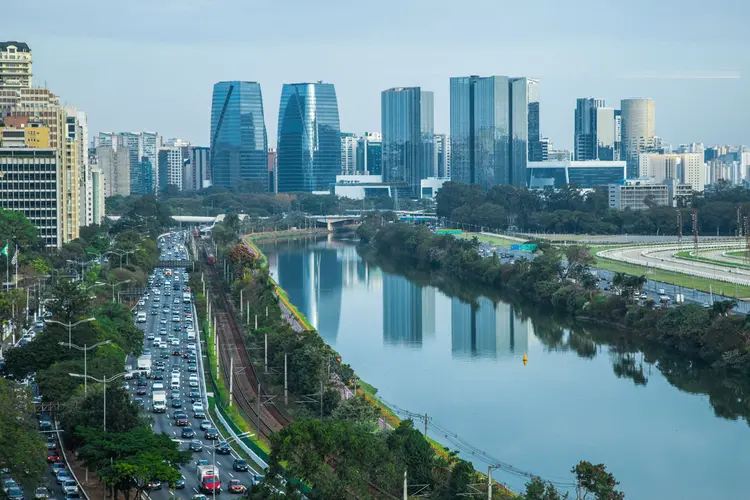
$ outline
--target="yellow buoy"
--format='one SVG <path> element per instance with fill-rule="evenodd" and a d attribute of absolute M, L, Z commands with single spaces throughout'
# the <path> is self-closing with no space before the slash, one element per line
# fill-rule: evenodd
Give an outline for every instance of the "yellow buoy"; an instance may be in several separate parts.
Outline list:
<path fill-rule="evenodd" d="M 522 359 L 523 361 L 524 366 L 526 366 L 528 359 L 527 355 L 525 354 L 524 354 Z"/>

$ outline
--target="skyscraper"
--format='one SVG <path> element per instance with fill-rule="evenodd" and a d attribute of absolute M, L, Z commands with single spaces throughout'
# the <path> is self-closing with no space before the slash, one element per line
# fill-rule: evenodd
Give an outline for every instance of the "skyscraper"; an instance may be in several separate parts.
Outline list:
<path fill-rule="evenodd" d="M 265 125 L 261 88 L 259 83 L 246 81 L 226 81 L 214 84 L 212 101 L 210 146 L 212 179 L 213 185 L 226 187 L 235 186 L 242 181 L 248 181 L 254 184 L 253 188 L 259 191 L 268 191 L 267 156 L 267 133 Z"/>
<path fill-rule="evenodd" d="M 531 78 L 509 78 L 505 76 L 470 76 L 450 78 L 450 142 L 451 178 L 459 182 L 481 185 L 485 190 L 496 184 L 526 185 L 526 165 L 529 159 L 540 162 L 543 158 L 543 146 L 540 135 L 539 81 Z"/>
<path fill-rule="evenodd" d="M 30 48 L 25 42 L 10 41 L 5 42 L 0 42 L 0 90 L 18 91 L 22 88 L 30 88 L 32 84 L 32 53 Z"/>
<path fill-rule="evenodd" d="M 362 174 L 377 175 L 381 175 L 382 159 L 382 133 L 375 133 L 365 132 L 364 135 L 358 138 L 356 152 L 357 156 L 356 163 L 358 172 Z"/>
<path fill-rule="evenodd" d="M 340 175 L 352 175 L 358 172 L 359 168 L 356 162 L 357 158 L 357 137 L 352 133 L 347 133 L 341 132 L 341 164 Z"/>
<path fill-rule="evenodd" d="M 158 152 L 158 184 L 160 192 L 166 189 L 167 185 L 172 185 L 181 190 L 183 187 L 183 167 L 182 148 L 173 146 L 160 148 Z"/>
<path fill-rule="evenodd" d="M 450 136 L 446 134 L 435 134 L 435 164 L 433 177 L 445 178 L 450 177 L 451 167 L 451 151 Z"/>
<path fill-rule="evenodd" d="M 154 168 L 152 162 L 146 157 L 142 157 L 140 162 L 136 162 L 135 170 L 131 168 L 131 194 L 154 194 L 154 186 L 155 182 L 154 177 Z"/>
<path fill-rule="evenodd" d="M 277 192 L 296 192 L 329 191 L 341 169 L 341 135 L 337 99 L 334 85 L 327 82 L 284 84 L 280 100 L 277 148 Z"/>
<path fill-rule="evenodd" d="M 536 161 L 542 161 L 542 152 L 540 132 L 539 80 L 531 78 L 521 77 L 510 79 L 510 113 L 511 135 L 510 184 L 525 185 L 527 181 L 526 165 L 529 160 Z"/>
<path fill-rule="evenodd" d="M 420 180 L 432 176 L 434 161 L 434 92 L 424 91 L 419 87 L 399 87 L 386 90 L 381 93 L 382 173 L 384 182 L 395 183 L 406 183 L 413 197 L 419 197 L 420 189 Z"/>
<path fill-rule="evenodd" d="M 655 105 L 653 100 L 646 98 L 634 98 L 621 100 L 621 125 L 623 158 L 627 163 L 629 177 L 637 176 L 639 153 L 652 152 L 655 145 Z"/>
<path fill-rule="evenodd" d="M 612 108 L 606 107 L 604 99 L 586 98 L 578 98 L 575 111 L 574 128 L 574 153 L 576 161 L 596 160 L 611 161 L 620 159 L 620 141 L 619 125 L 620 111 Z"/>
<path fill-rule="evenodd" d="M 209 187 L 211 182 L 210 169 L 210 148 L 206 147 L 195 146 L 189 148 L 189 165 L 190 173 L 188 177 L 188 184 L 183 178 L 183 190 L 194 191 Z"/>

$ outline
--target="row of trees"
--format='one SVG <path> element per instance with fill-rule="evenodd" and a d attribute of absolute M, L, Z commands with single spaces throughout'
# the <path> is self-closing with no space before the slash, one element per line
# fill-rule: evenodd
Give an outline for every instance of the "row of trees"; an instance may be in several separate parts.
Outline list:
<path fill-rule="evenodd" d="M 484 193 L 479 186 L 449 182 L 445 184 L 436 195 L 437 215 L 458 225 L 482 227 L 494 230 L 513 230 L 548 233 L 629 234 L 678 234 L 678 209 L 654 205 L 643 211 L 610 209 L 607 187 L 600 187 L 584 194 L 574 186 L 567 185 L 554 189 L 531 190 L 524 187 L 504 185 L 493 187 Z M 713 191 L 693 194 L 692 199 L 684 201 L 679 208 L 682 215 L 682 234 L 692 234 L 692 223 L 691 214 L 694 209 L 698 211 L 698 229 L 701 234 L 712 234 L 731 235 L 736 234 L 738 209 L 741 216 L 750 216 L 750 190 L 721 183 Z"/>

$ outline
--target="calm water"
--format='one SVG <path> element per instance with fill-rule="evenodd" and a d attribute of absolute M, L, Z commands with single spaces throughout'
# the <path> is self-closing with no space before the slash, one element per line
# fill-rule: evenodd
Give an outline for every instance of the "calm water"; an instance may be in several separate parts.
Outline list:
<path fill-rule="evenodd" d="M 747 381 L 728 381 L 658 352 L 626 353 L 612 346 L 608 332 L 569 331 L 547 317 L 526 318 L 517 307 L 480 297 L 472 304 L 447 296 L 431 286 L 422 286 L 362 261 L 351 242 L 317 241 L 264 246 L 273 274 L 322 335 L 386 401 L 415 413 L 429 415 L 435 423 L 494 458 L 549 480 L 573 481 L 569 469 L 581 459 L 606 464 L 619 480 L 629 499 L 741 499 L 750 497 L 747 473 L 750 468 L 750 430 L 745 419 L 749 409 Z M 521 491 L 526 480 L 498 470 L 492 475 Z M 431 436 L 456 450 L 448 437 L 430 429 Z M 489 464 L 464 454 L 481 471 Z M 523 366 L 522 355 L 528 355 L 528 364 Z"/>

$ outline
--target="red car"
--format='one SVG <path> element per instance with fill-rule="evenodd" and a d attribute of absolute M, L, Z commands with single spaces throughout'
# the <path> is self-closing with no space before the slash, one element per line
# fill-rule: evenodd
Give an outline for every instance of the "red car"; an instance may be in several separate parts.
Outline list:
<path fill-rule="evenodd" d="M 60 456 L 56 453 L 52 452 L 47 455 L 46 459 L 49 464 L 54 463 L 60 461 Z"/>
<path fill-rule="evenodd" d="M 234 493 L 241 494 L 246 493 L 247 489 L 245 485 L 241 484 L 240 480 L 236 479 L 229 480 L 228 487 L 229 493 Z"/>

